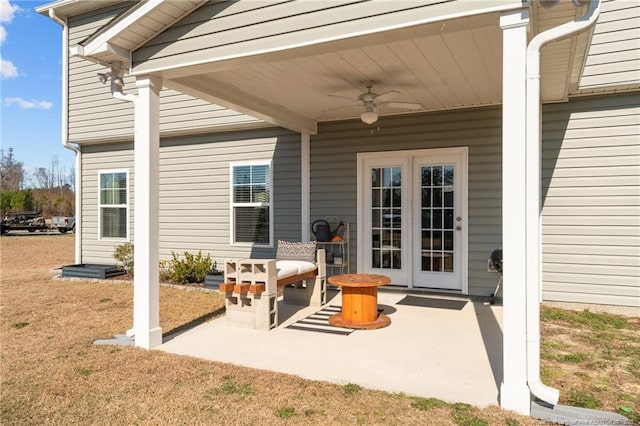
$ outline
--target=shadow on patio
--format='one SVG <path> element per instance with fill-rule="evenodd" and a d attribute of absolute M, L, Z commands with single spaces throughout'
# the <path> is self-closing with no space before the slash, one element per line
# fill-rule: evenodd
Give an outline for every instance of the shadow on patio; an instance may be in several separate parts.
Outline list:
<path fill-rule="evenodd" d="M 353 383 L 369 388 L 424 397 L 433 397 L 452 402 L 463 402 L 478 406 L 497 405 L 499 385 L 502 379 L 502 307 L 483 301 L 439 295 L 410 295 L 398 292 L 380 291 L 378 299 L 379 305 L 391 319 L 390 327 L 374 330 L 358 330 L 346 335 L 296 329 L 287 327 L 319 311 L 318 307 L 301 307 L 279 302 L 280 326 L 268 332 L 227 326 L 224 316 L 166 338 L 159 350 L 248 367 L 296 375 L 304 378 L 344 384 Z M 329 291 L 328 306 L 339 306 L 341 301 L 339 292 Z"/>

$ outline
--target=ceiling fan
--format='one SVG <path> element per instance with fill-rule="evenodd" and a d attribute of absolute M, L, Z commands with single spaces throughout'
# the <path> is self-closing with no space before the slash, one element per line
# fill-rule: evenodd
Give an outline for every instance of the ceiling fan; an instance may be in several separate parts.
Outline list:
<path fill-rule="evenodd" d="M 352 98 L 339 95 L 329 95 L 329 96 L 358 101 L 360 102 L 346 107 L 359 106 L 363 106 L 364 110 L 360 117 L 363 122 L 367 124 L 372 124 L 376 122 L 379 116 L 377 108 L 382 107 L 410 110 L 418 110 L 424 107 L 421 103 L 399 102 L 390 101 L 399 95 L 400 95 L 400 91 L 392 90 L 379 94 L 372 91 L 373 87 L 373 82 L 365 87 L 367 87 L 367 91 L 356 98 Z"/>

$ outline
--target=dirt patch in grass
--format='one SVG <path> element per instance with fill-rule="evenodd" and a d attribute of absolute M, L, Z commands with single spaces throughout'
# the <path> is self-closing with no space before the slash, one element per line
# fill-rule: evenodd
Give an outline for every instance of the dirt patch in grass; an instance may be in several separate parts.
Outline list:
<path fill-rule="evenodd" d="M 0 337 L 1 347 L 0 423 L 4 425 L 65 424 L 313 424 L 535 425 L 540 422 L 492 407 L 479 409 L 463 404 L 450 404 L 434 399 L 419 398 L 364 389 L 356 384 L 338 385 L 286 375 L 131 347 L 95 346 L 91 342 L 123 332 L 132 325 L 132 286 L 122 281 L 101 282 L 51 279 L 51 269 L 73 262 L 73 236 L 57 236 L 1 237 Z M 197 320 L 219 314 L 224 302 L 218 294 L 208 291 L 161 287 L 161 326 L 166 333 Z M 640 378 L 615 365 L 617 358 L 605 365 L 620 383 L 618 389 L 630 398 L 629 407 L 637 409 L 637 388 Z M 545 331 L 545 343 L 556 342 L 560 356 L 574 344 L 574 327 L 554 320 Z M 544 365 L 561 385 L 569 385 L 566 378 L 581 372 L 593 376 L 587 365 L 577 368 L 586 360 L 548 362 Z M 624 331 L 627 338 L 637 343 L 637 328 Z M 596 393 L 597 403 L 620 405 Z M 583 390 L 579 381 L 572 381 L 570 389 Z M 592 378 L 588 385 L 601 382 Z"/>

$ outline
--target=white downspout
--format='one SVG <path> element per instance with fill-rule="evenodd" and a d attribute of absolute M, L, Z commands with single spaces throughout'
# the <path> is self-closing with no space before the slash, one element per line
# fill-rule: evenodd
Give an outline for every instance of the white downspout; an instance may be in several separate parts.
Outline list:
<path fill-rule="evenodd" d="M 75 156 L 75 229 L 75 264 L 82 264 L 82 163 L 81 159 L 82 153 L 80 148 L 69 143 L 68 138 L 68 61 L 69 54 L 68 49 L 68 26 L 66 21 L 57 16 L 54 9 L 49 9 L 49 17 L 63 27 L 62 40 L 62 93 L 61 97 L 62 101 L 62 119 L 61 138 L 62 146 L 74 152 Z"/>
<path fill-rule="evenodd" d="M 527 335 L 527 381 L 531 394 L 543 401 L 555 405 L 559 398 L 559 390 L 544 385 L 540 378 L 540 312 L 541 290 L 541 112 L 540 89 L 540 50 L 547 43 L 587 29 L 596 22 L 600 12 L 600 0 L 572 0 L 577 7 L 589 3 L 587 12 L 580 18 L 551 29 L 537 35 L 531 40 L 527 48 L 526 69 L 527 78 L 526 87 L 527 116 L 526 123 L 526 185 L 527 279 L 526 293 L 527 313 L 526 323 Z"/>

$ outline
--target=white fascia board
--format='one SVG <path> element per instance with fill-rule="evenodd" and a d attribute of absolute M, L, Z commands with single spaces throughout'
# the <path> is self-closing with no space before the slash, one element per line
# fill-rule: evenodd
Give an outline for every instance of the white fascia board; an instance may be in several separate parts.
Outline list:
<path fill-rule="evenodd" d="M 115 53 L 128 62 L 130 57 L 130 51 L 121 47 L 114 45 L 111 41 L 139 20 L 163 4 L 166 0 L 148 0 L 134 7 L 130 14 L 102 31 L 94 34 L 84 46 L 84 56 L 89 56 L 105 52 Z"/>
<path fill-rule="evenodd" d="M 164 86 L 178 91 L 263 120 L 299 133 L 317 134 L 317 121 L 295 113 L 280 106 L 240 90 L 234 87 L 205 78 L 201 76 L 172 80 L 164 80 Z"/>

